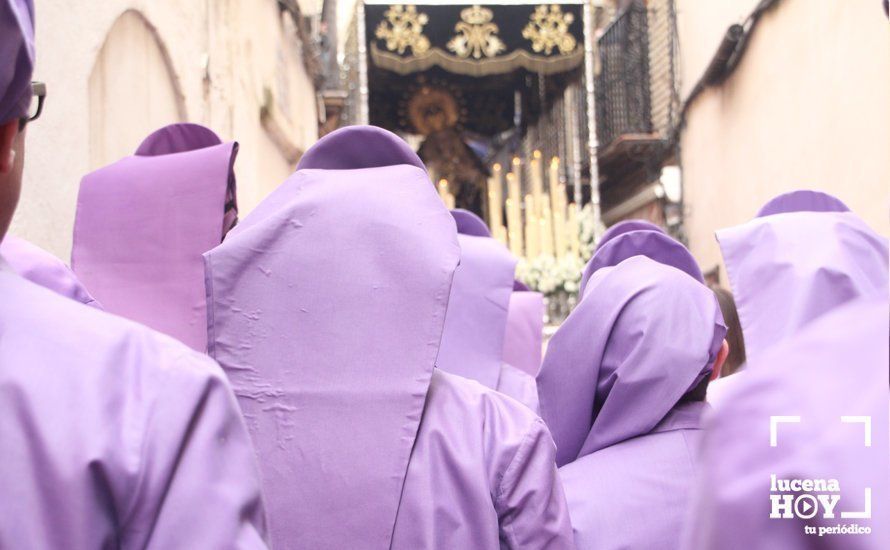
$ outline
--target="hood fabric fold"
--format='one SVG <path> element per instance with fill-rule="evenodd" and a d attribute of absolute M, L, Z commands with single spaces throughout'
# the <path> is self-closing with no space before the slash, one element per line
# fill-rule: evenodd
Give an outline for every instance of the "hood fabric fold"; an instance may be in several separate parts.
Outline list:
<path fill-rule="evenodd" d="M 557 444 L 557 465 L 562 466 L 590 453 L 631 438 L 650 433 L 675 406 L 683 395 L 710 373 L 726 332 L 716 297 L 709 289 L 679 270 L 642 256 L 637 256 L 598 271 L 590 280 L 588 291 L 551 340 L 537 381 L 543 416 Z"/>
<path fill-rule="evenodd" d="M 838 198 L 823 192 L 808 190 L 798 190 L 779 195 L 766 203 L 758 212 L 756 217 L 762 217 L 781 213 L 800 212 L 847 212 L 851 210 Z"/>
<path fill-rule="evenodd" d="M 605 267 L 614 266 L 631 257 L 639 255 L 645 256 L 657 262 L 677 268 L 703 284 L 704 278 L 696 261 L 687 248 L 677 241 L 659 230 L 640 229 L 629 231 L 614 235 L 604 244 L 600 246 L 585 266 L 581 279 L 579 295 L 584 297 L 589 279 L 596 271 Z"/>
<path fill-rule="evenodd" d="M 234 223 L 234 181 L 233 165 L 239 146 L 234 142 L 223 143 L 211 130 L 195 124 L 174 124 L 154 132 L 140 145 L 135 154 L 89 174 L 83 178 L 78 196 L 71 267 L 83 283 L 107 311 L 132 319 L 171 336 L 202 352 L 206 350 L 206 310 L 202 254 L 220 243 L 227 228 Z"/>
<path fill-rule="evenodd" d="M 457 221 L 457 226 L 466 228 L 468 219 L 475 233 L 457 235 L 461 253 L 460 263 L 455 273 L 437 366 L 447 372 L 475 380 L 492 389 L 497 389 L 503 358 L 504 338 L 511 295 L 513 291 L 516 260 L 501 243 L 487 236 L 476 236 L 479 227 L 485 227 L 484 222 L 473 214 L 465 212 L 451 212 Z"/>
<path fill-rule="evenodd" d="M 740 318 L 749 362 L 775 343 L 795 334 L 812 320 L 844 303 L 858 298 L 877 294 L 887 298 L 888 280 L 888 243 L 851 212 L 822 212 L 803 211 L 783 213 L 756 218 L 742 225 L 718 231 L 717 235 Z"/>
<path fill-rule="evenodd" d="M 413 152 L 399 138 L 374 127 L 343 128 L 323 138 L 303 156 L 299 169 L 231 231 L 223 243 L 205 255 L 209 318 L 209 353 L 223 366 L 236 392 L 259 456 L 273 542 L 273 547 L 328 548 L 389 547 L 408 464 L 440 346 L 453 274 L 460 256 L 454 223 Z"/>

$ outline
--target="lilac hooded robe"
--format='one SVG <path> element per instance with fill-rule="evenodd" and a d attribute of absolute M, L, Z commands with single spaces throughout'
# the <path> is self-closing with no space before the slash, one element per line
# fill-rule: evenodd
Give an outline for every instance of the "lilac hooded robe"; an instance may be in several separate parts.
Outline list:
<path fill-rule="evenodd" d="M 725 249 L 727 270 L 732 263 L 733 269 L 729 279 L 736 277 L 735 271 L 744 270 L 743 260 L 752 249 L 744 243 L 748 239 L 757 239 L 759 234 L 766 236 L 766 241 L 777 247 L 772 254 L 773 262 L 798 246 L 804 246 L 804 250 L 822 246 L 820 241 L 834 239 L 831 235 L 831 218 L 822 218 L 816 213 L 849 212 L 849 208 L 836 197 L 822 192 L 807 190 L 798 190 L 778 195 L 766 203 L 757 214 L 758 218 L 787 214 L 797 214 L 790 219 L 804 219 L 806 225 L 821 219 L 825 221 L 814 234 L 815 239 L 807 243 L 806 235 L 796 235 L 784 229 L 788 224 L 782 224 L 781 220 L 788 217 L 771 218 L 767 221 L 738 226 L 745 229 L 733 238 L 731 229 L 719 233 L 718 237 Z M 740 383 L 745 377 L 745 369 L 732 376 L 718 378 L 709 386 L 708 401 L 715 407 L 720 407 L 729 389 Z M 773 289 L 765 291 L 770 301 L 782 298 L 784 294 L 803 290 L 802 296 L 809 292 L 806 282 L 800 287 L 792 270 L 785 269 L 784 281 L 772 285 Z M 778 328 L 785 312 L 778 312 L 777 325 L 769 326 L 766 331 L 775 331 L 776 340 L 792 334 L 812 317 L 808 316 L 785 329 Z M 769 316 L 774 306 L 765 300 L 753 308 L 748 306 L 749 315 L 756 315 L 758 309 Z M 747 275 L 748 280 L 741 284 L 743 293 L 761 286 Z M 757 326 L 773 322 L 767 319 L 752 320 L 752 325 L 744 332 L 759 332 Z M 755 342 L 754 349 L 767 347 L 767 343 Z M 830 302 L 827 307 L 817 306 L 817 310 L 833 307 Z M 771 232 L 776 232 L 777 237 L 767 236 Z M 880 238 L 873 234 L 870 240 Z M 782 244 L 781 240 L 794 239 Z M 841 300 L 849 299 L 841 294 Z M 817 252 L 812 258 L 820 257 Z M 833 296 L 830 292 L 824 296 Z M 825 267 L 832 268 L 830 263 Z M 805 254 L 810 256 L 812 251 Z"/>
<path fill-rule="evenodd" d="M 502 244 L 490 237 L 483 221 L 470 212 L 459 210 L 452 212 L 458 231 L 458 241 L 461 251 L 460 263 L 455 272 L 436 366 L 444 371 L 477 381 L 517 400 L 537 413 L 539 408 L 537 390 L 533 376 L 503 360 L 504 339 L 508 317 L 508 309 L 513 291 L 516 260 Z"/>
<path fill-rule="evenodd" d="M 587 284 L 593 274 L 601 268 L 617 265 L 626 259 L 638 255 L 643 255 L 663 264 L 678 268 L 704 285 L 704 278 L 697 263 L 685 246 L 659 230 L 639 229 L 632 229 L 612 236 L 607 242 L 602 242 L 585 267 L 581 278 L 579 295 L 583 297 L 586 292 Z"/>
<path fill-rule="evenodd" d="M 304 155 L 297 170 L 230 233 L 223 244 L 205 254 L 209 314 L 210 354 L 219 360 L 232 380 L 259 455 L 270 518 L 273 547 L 284 548 L 476 548 L 571 548 L 571 534 L 562 489 L 554 466 L 554 445 L 542 421 L 523 406 L 475 382 L 435 369 L 454 271 L 460 255 L 454 222 L 435 192 L 418 157 L 397 136 L 375 127 L 353 126 L 326 135 Z"/>
<path fill-rule="evenodd" d="M 631 219 L 618 222 L 607 229 L 603 234 L 597 244 L 595 251 L 603 247 L 606 243 L 619 236 L 632 231 L 653 231 L 661 233 L 665 233 L 661 227 L 648 221 L 640 219 Z"/>
<path fill-rule="evenodd" d="M 135 154 L 85 176 L 81 183 L 75 220 L 72 268 L 106 310 L 139 322 L 176 338 L 198 351 L 206 351 L 206 313 L 202 254 L 218 244 L 235 220 L 233 165 L 238 147 L 236 142 L 223 143 L 211 130 L 197 124 L 174 124 L 154 132 L 140 145 Z"/>
<path fill-rule="evenodd" d="M 852 212 L 818 212 L 800 211 L 776 214 L 757 218 L 739 226 L 721 230 L 717 234 L 742 326 L 748 360 L 752 359 L 773 345 L 796 333 L 810 321 L 844 303 L 871 294 L 878 288 L 886 292 L 888 284 L 888 243 Z"/>
<path fill-rule="evenodd" d="M 100 548 L 145 549 L 264 548 L 264 520 L 257 473 L 248 434 L 222 371 L 212 361 L 165 336 L 54 293 L 20 277 L 0 257 L 0 548 L 93 550 Z M 0 0 L 0 114 L 10 107 L 6 100 L 18 81 L 30 83 L 31 65 L 13 65 L 10 79 L 10 50 L 33 51 L 33 6 L 29 0 Z"/>
<path fill-rule="evenodd" d="M 756 548 L 805 548 L 817 543 L 828 548 L 886 548 L 888 539 L 887 434 L 888 243 L 851 212 L 835 210 L 801 211 L 787 209 L 717 233 L 733 289 L 746 342 L 747 367 L 722 399 L 717 413 L 709 424 L 704 447 L 705 465 L 687 531 L 687 547 Z M 815 518 L 808 522 L 785 518 L 769 519 L 771 473 L 785 479 L 838 479 L 842 496 L 837 508 L 862 510 L 865 486 L 872 486 L 872 519 Z M 875 536 L 802 535 L 803 524 L 815 527 L 868 522 Z M 873 445 L 877 452 L 861 447 L 862 430 L 841 421 L 840 416 L 871 416 Z M 777 427 L 777 447 L 770 446 L 770 416 L 800 416 L 801 421 Z M 864 300 L 877 306 L 850 306 Z"/>
<path fill-rule="evenodd" d="M 503 356 L 504 362 L 515 366 L 533 377 L 537 376 L 541 366 L 543 347 L 543 329 L 544 307 L 543 296 L 540 292 L 518 289 L 514 286 L 514 290 L 510 297 L 507 316 L 507 324 L 504 337 Z"/>
<path fill-rule="evenodd" d="M 682 397 L 710 374 L 726 331 L 716 299 L 711 291 L 681 271 L 637 255 L 614 266 L 601 269 L 590 279 L 588 292 L 550 341 L 538 381 L 543 416 L 557 443 L 557 461 L 566 492 L 577 548 L 582 550 L 631 548 L 670 549 L 678 547 L 688 490 L 698 464 L 694 451 L 701 436 L 700 417 L 707 405 L 700 401 L 681 401 Z"/>
<path fill-rule="evenodd" d="M 702 448 L 702 475 L 695 488 L 684 540 L 687 549 L 716 548 L 731 550 L 769 549 L 802 550 L 811 548 L 849 550 L 884 550 L 890 547 L 890 469 L 888 370 L 888 303 L 886 294 L 845 304 L 824 315 L 770 349 L 749 360 L 744 380 L 730 390 L 723 404 L 709 420 Z M 817 493 L 827 497 L 839 496 L 831 517 L 824 517 L 825 509 L 820 505 L 810 520 L 793 516 L 772 518 L 772 497 L 782 500 L 788 491 L 771 491 L 773 474 L 777 480 L 802 479 L 836 479 L 841 491 Z M 780 423 L 776 428 L 776 447 L 771 447 L 770 418 L 776 415 L 799 416 L 799 422 Z M 858 526 L 871 532 L 858 534 L 830 533 L 839 526 Z M 866 511 L 870 503 L 869 517 L 841 515 Z M 805 533 L 808 526 L 815 534 Z"/>
<path fill-rule="evenodd" d="M 85 304 L 101 309 L 101 305 L 93 298 L 71 270 L 65 263 L 48 252 L 23 239 L 7 234 L 0 243 L 0 253 L 14 271 L 24 278 L 64 296 Z"/>

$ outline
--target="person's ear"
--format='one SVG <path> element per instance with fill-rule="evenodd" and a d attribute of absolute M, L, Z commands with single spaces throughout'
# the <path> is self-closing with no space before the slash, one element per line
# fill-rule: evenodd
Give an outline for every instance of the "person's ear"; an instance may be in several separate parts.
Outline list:
<path fill-rule="evenodd" d="M 19 120 L 15 118 L 0 125 L 0 176 L 11 172 L 15 163 L 15 150 L 13 146 L 14 141 L 18 132 L 19 124 Z"/>
<path fill-rule="evenodd" d="M 722 342 L 721 347 L 715 360 L 713 368 L 710 377 L 712 381 L 719 378 L 722 368 L 729 354 L 729 345 L 725 338 Z"/>

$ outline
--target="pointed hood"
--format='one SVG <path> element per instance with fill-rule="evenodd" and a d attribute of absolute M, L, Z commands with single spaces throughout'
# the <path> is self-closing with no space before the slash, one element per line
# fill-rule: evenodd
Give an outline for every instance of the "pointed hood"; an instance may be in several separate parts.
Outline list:
<path fill-rule="evenodd" d="M 473 212 L 463 209 L 453 209 L 451 212 L 456 224 L 458 233 L 460 234 L 469 235 L 480 237 L 492 237 L 490 230 L 485 222 Z"/>
<path fill-rule="evenodd" d="M 13 119 L 26 116 L 32 98 L 31 81 L 35 62 L 34 9 L 32 0 L 0 0 L 0 111 L 0 124 Z"/>
<path fill-rule="evenodd" d="M 749 362 L 748 371 L 729 392 L 710 419 L 702 449 L 700 472 L 690 502 L 690 511 L 697 520 L 688 525 L 685 548 L 718 548 L 737 549 L 760 548 L 805 549 L 890 549 L 890 426 L 888 422 L 888 305 L 886 296 L 852 301 L 832 310 Z M 772 474 L 781 479 L 837 479 L 840 499 L 832 517 L 770 519 L 771 502 L 767 495 Z M 835 534 L 819 538 L 816 546 L 813 535 L 806 534 L 804 525 L 820 528 L 837 526 L 839 515 L 866 509 L 865 495 L 869 493 L 871 513 L 850 521 L 872 532 L 855 535 Z M 778 414 L 792 414 L 799 417 L 799 423 L 777 426 L 777 445 L 770 446 L 772 417 Z"/>
<path fill-rule="evenodd" d="M 612 237 L 609 241 L 598 248 L 585 267 L 582 276 L 579 295 L 584 296 L 588 282 L 593 274 L 598 270 L 604 267 L 614 266 L 631 257 L 639 255 L 645 256 L 660 263 L 674 267 L 686 273 L 703 284 L 704 278 L 696 261 L 687 248 L 660 230 L 641 229 L 628 231 Z"/>
<path fill-rule="evenodd" d="M 533 377 L 537 376 L 541 366 L 543 343 L 544 302 L 542 293 L 528 290 L 517 290 L 514 285 L 514 292 L 510 295 L 503 349 L 503 361 L 518 368 Z"/>
<path fill-rule="evenodd" d="M 235 214 L 233 165 L 238 147 L 236 142 L 224 143 L 209 129 L 193 124 L 175 124 L 156 131 L 141 144 L 135 154 L 85 176 L 81 183 L 75 220 L 72 267 L 80 279 L 107 311 L 135 320 L 174 337 L 200 352 L 206 350 L 206 313 L 202 254 L 220 243 L 227 228 L 233 224 Z"/>
<path fill-rule="evenodd" d="M 811 190 L 798 190 L 779 195 L 766 203 L 757 213 L 757 218 L 781 213 L 800 212 L 846 212 L 851 211 L 841 200 L 829 194 Z"/>
<path fill-rule="evenodd" d="M 886 298 L 888 283 L 888 241 L 873 232 L 861 219 L 849 212 L 803 212 L 784 213 L 757 218 L 742 225 L 718 231 L 717 236 L 737 307 L 745 341 L 747 359 L 749 363 L 770 346 L 794 334 L 815 318 L 844 303 L 860 297 L 880 293 Z"/>
<path fill-rule="evenodd" d="M 597 244 L 596 250 L 602 248 L 606 243 L 619 236 L 632 231 L 653 231 L 661 233 L 665 233 L 661 227 L 648 221 L 639 219 L 632 219 L 618 222 L 610 227 L 605 231 Z"/>
<path fill-rule="evenodd" d="M 209 315 L 209 353 L 223 366 L 238 397 L 259 456 L 274 547 L 315 548 L 388 548 L 410 457 L 442 335 L 452 278 L 460 255 L 452 219 L 418 162 L 405 162 L 413 154 L 402 140 L 374 128 L 350 127 L 327 135 L 305 154 L 302 164 L 324 168 L 300 168 L 244 219 L 219 246 L 205 254 Z M 373 149 L 378 154 L 362 160 L 355 150 Z M 344 167 L 339 169 L 334 151 L 342 151 Z"/>
<path fill-rule="evenodd" d="M 562 466 L 581 457 L 630 438 L 650 433 L 675 406 L 683 395 L 710 373 L 726 332 L 716 298 L 710 290 L 679 270 L 642 256 L 636 256 L 598 272 L 590 279 L 588 291 L 551 340 L 537 381 L 542 413 L 557 445 L 557 465 Z"/>
<path fill-rule="evenodd" d="M 486 227 L 483 221 L 473 216 L 467 216 L 468 212 L 452 212 L 459 225 L 466 229 L 468 224 L 460 222 L 469 219 L 474 223 L 469 224 L 474 234 L 458 234 L 461 253 L 460 264 L 455 272 L 437 367 L 447 372 L 475 380 L 492 389 L 497 389 L 503 357 L 503 348 L 509 302 L 513 290 L 516 260 L 503 245 L 494 239 L 486 236 L 475 236 L 479 227 Z"/>
<path fill-rule="evenodd" d="M 18 275 L 36 284 L 68 298 L 101 309 L 97 301 L 93 298 L 71 270 L 63 261 L 39 247 L 23 239 L 7 234 L 0 243 L 0 255 Z"/>

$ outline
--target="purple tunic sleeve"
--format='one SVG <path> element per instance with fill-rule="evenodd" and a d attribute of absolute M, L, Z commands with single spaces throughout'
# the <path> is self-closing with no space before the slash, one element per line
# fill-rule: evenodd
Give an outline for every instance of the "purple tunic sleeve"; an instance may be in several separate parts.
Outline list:
<path fill-rule="evenodd" d="M 555 464 L 555 445 L 543 421 L 536 417 L 518 447 L 510 446 L 503 447 L 504 452 L 514 452 L 497 488 L 495 504 L 499 519 L 502 547 L 512 549 L 535 549 L 550 550 L 574 548 L 572 531 L 564 493 Z"/>
<path fill-rule="evenodd" d="M 127 531 L 124 547 L 143 548 L 267 548 L 264 539 L 266 526 L 252 447 L 235 399 L 218 366 L 211 359 L 190 353 L 187 358 L 173 368 L 163 369 L 160 381 L 165 387 L 145 421 L 141 455 L 141 478 L 125 509 L 123 521 L 133 528 Z"/>

